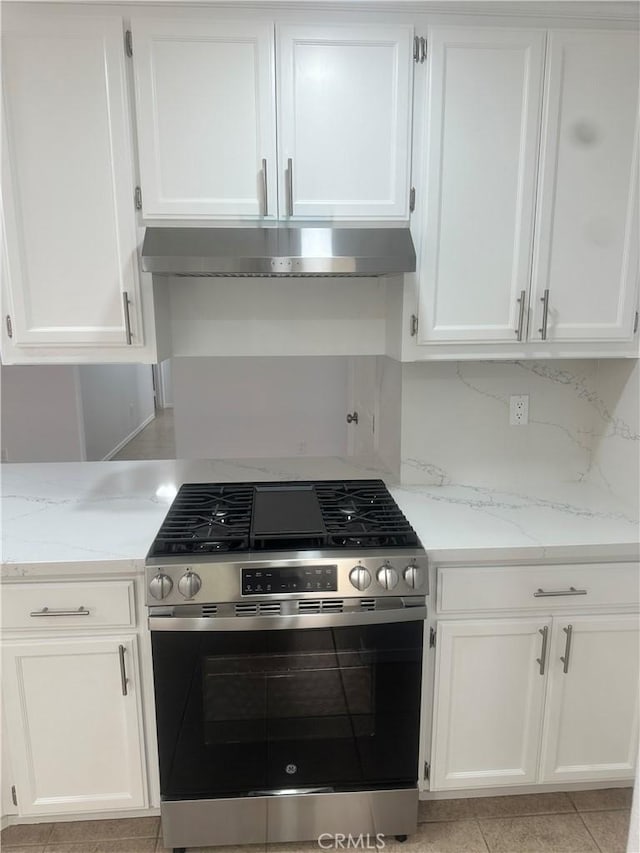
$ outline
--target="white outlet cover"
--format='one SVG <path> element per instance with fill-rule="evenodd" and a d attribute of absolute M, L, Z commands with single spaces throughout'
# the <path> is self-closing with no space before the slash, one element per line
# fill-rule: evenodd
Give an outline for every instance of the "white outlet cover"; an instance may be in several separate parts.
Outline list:
<path fill-rule="evenodd" d="M 509 413 L 510 415 L 509 423 L 513 426 L 523 426 L 528 424 L 529 420 L 529 395 L 510 395 Z"/>

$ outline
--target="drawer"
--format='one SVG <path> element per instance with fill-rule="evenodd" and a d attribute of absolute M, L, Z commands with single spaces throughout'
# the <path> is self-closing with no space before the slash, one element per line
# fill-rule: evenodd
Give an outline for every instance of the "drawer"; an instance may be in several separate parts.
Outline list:
<path fill-rule="evenodd" d="M 628 563 L 568 564 L 532 566 L 467 567 L 442 567 L 437 570 L 437 605 L 439 613 L 519 610 L 545 612 L 563 609 L 579 610 L 606 607 L 638 607 L 640 591 L 640 564 L 633 562 Z"/>
<path fill-rule="evenodd" d="M 134 581 L 115 581 L 97 582 L 68 582 L 17 584 L 4 584 L 2 590 L 2 630 L 25 630 L 79 629 L 135 627 Z"/>

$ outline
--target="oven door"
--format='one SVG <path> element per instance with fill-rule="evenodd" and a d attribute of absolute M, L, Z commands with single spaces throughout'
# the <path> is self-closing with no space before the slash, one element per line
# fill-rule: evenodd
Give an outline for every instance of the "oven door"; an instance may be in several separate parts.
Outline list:
<path fill-rule="evenodd" d="M 262 629 L 262 623 L 275 624 L 268 616 L 251 619 L 250 630 L 203 630 L 202 623 L 215 628 L 216 619 L 151 619 L 156 710 L 162 799 L 170 800 L 415 787 L 417 776 L 424 606 L 402 615 L 405 621 L 362 624 L 362 617 L 381 618 L 379 613 L 362 614 L 354 626 L 343 613 L 320 617 L 309 615 L 285 630 Z"/>

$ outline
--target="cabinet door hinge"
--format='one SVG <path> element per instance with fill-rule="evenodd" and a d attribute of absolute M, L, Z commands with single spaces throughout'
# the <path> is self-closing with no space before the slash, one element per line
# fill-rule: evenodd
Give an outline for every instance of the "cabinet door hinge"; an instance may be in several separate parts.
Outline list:
<path fill-rule="evenodd" d="M 634 321 L 633 331 L 634 335 L 638 330 L 639 320 L 639 313 L 640 312 L 636 311 Z"/>
<path fill-rule="evenodd" d="M 409 197 L 409 209 L 411 213 L 415 210 L 416 196 L 416 192 L 415 187 L 411 187 Z"/>
<path fill-rule="evenodd" d="M 8 337 L 12 339 L 13 335 L 12 323 L 10 315 L 6 315 L 6 326 Z"/>
<path fill-rule="evenodd" d="M 18 805 L 16 788 L 15 785 L 11 787 L 11 794 L 13 805 L 17 807 Z"/>
<path fill-rule="evenodd" d="M 136 210 L 142 210 L 142 192 L 140 186 L 136 186 L 135 191 L 135 206 Z"/>
<path fill-rule="evenodd" d="M 436 629 L 432 628 L 430 628 L 429 640 L 429 646 L 430 648 L 434 648 L 436 644 Z"/>
<path fill-rule="evenodd" d="M 132 58 L 133 54 L 132 30 L 126 30 L 125 35 L 125 51 L 127 56 Z"/>
<path fill-rule="evenodd" d="M 424 763 L 423 778 L 426 781 L 428 781 L 430 777 L 430 767 L 429 762 L 425 761 Z"/>
<path fill-rule="evenodd" d="M 417 336 L 418 328 L 418 318 L 416 314 L 412 314 L 410 320 L 410 334 L 413 338 L 413 336 Z"/>

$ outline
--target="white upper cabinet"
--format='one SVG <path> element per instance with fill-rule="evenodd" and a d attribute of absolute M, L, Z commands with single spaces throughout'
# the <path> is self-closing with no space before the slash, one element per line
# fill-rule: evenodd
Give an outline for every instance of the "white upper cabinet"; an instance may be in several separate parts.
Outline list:
<path fill-rule="evenodd" d="M 530 272 L 539 121 L 541 105 L 545 33 L 540 31 L 491 28 L 437 27 L 429 30 L 428 45 L 427 141 L 425 187 L 426 208 L 420 269 L 421 285 L 419 315 L 420 342 L 515 341 L 521 310 L 524 324 Z"/>
<path fill-rule="evenodd" d="M 413 29 L 407 26 L 371 25 L 277 25 L 265 23 L 140 18 L 132 23 L 139 151 L 144 216 L 148 218 L 222 219 L 241 218 L 409 219 L 409 196 Z M 279 155 L 276 162 L 276 125 Z"/>
<path fill-rule="evenodd" d="M 548 293 L 547 339 L 551 341 L 610 340 L 630 339 L 635 313 L 638 254 L 638 110 L 639 48 L 637 32 L 607 31 L 553 31 L 549 36 L 536 231 L 536 249 L 532 283 L 532 339 L 541 339 L 546 289 Z"/>
<path fill-rule="evenodd" d="M 351 26 L 281 25 L 277 27 L 278 85 L 278 135 L 280 180 L 280 217 L 309 218 L 409 219 L 411 113 L 413 73 L 413 28 L 408 26 L 364 25 Z"/>
<path fill-rule="evenodd" d="M 3 85 L 4 99 L 2 193 L 5 277 L 4 320 L 11 347 L 82 347 L 121 348 L 129 352 L 143 342 L 129 114 L 125 82 L 122 21 L 120 17 L 56 15 L 15 15 L 5 8 L 3 16 Z"/>
<path fill-rule="evenodd" d="M 144 217 L 153 218 L 184 218 L 275 217 L 277 208 L 274 54 L 273 24 L 247 21 L 236 23 L 195 20 L 132 20 L 133 58 L 135 73 L 138 140 Z"/>
<path fill-rule="evenodd" d="M 421 226 L 422 248 L 419 264 L 418 344 L 427 344 L 426 357 L 526 357 L 634 355 L 634 320 L 637 307 L 638 257 L 638 121 L 639 49 L 637 32 L 602 30 L 562 30 L 546 32 L 527 29 L 435 27 L 430 32 L 423 161 L 425 210 Z"/>

